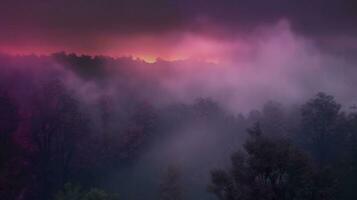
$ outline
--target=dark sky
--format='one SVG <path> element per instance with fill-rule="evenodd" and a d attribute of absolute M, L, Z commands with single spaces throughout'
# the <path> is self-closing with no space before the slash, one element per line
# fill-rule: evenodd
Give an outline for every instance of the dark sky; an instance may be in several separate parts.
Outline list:
<path fill-rule="evenodd" d="M 246 32 L 260 25 L 274 23 L 279 20 L 284 19 L 290 22 L 293 30 L 302 34 L 313 37 L 337 36 L 341 35 L 354 37 L 357 32 L 357 0 L 351 0 L 30 0 L 1 0 L 0 13 L 0 43 L 10 51 L 15 51 L 19 49 L 30 51 L 40 51 L 66 49 L 70 50 L 81 49 L 95 49 L 112 43 L 106 38 L 124 38 L 125 41 L 136 36 L 150 35 L 152 37 L 158 37 L 171 34 L 181 32 L 190 32 L 200 34 L 216 34 L 220 36 L 227 37 L 238 32 Z"/>

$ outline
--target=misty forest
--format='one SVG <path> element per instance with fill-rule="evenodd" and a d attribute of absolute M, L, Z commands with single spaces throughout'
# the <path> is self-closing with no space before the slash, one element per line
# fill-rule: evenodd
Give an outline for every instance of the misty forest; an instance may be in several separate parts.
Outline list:
<path fill-rule="evenodd" d="M 0 200 L 357 200 L 357 0 L 72 0 L 0 0 Z"/>
<path fill-rule="evenodd" d="M 234 112 L 221 102 L 209 97 L 201 97 L 174 102 L 179 97 L 172 97 L 156 79 L 157 75 L 171 77 L 175 67 L 168 69 L 150 65 L 168 65 L 164 62 L 153 64 L 127 58 L 114 59 L 107 57 L 78 56 L 74 54 L 57 53 L 51 56 L 1 56 L 1 64 L 6 70 L 1 75 L 0 117 L 1 133 L 1 168 L 0 191 L 1 199 L 80 200 L 153 199 L 168 200 L 201 199 L 237 200 L 244 199 L 357 199 L 355 188 L 357 180 L 357 112 L 355 107 L 342 105 L 331 95 L 321 92 L 308 97 L 302 103 L 284 104 L 271 100 L 244 113 Z M 156 67 L 158 71 L 151 74 L 142 74 L 139 68 Z M 255 94 L 259 99 L 261 94 Z"/>

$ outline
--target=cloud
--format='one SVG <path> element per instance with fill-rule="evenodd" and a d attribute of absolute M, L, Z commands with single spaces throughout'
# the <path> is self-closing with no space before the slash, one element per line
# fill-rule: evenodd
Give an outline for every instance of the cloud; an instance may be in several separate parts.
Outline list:
<path fill-rule="evenodd" d="M 238 34 L 226 39 L 190 33 L 180 34 L 179 38 L 172 36 L 164 38 L 162 42 L 155 45 L 158 40 L 156 38 L 144 37 L 136 43 L 123 45 L 123 50 L 136 52 L 138 57 L 151 56 L 155 59 L 163 54 L 170 61 L 160 60 L 152 64 L 123 58 L 105 62 L 92 61 L 87 64 L 83 60 L 91 58 L 77 58 L 85 64 L 78 66 L 68 63 L 58 63 L 48 57 L 43 57 L 50 61 L 44 62 L 39 58 L 32 60 L 25 60 L 20 63 L 22 76 L 24 76 L 26 70 L 30 70 L 33 77 L 38 76 L 45 80 L 54 75 L 62 77 L 70 88 L 76 91 L 81 98 L 86 101 L 100 99 L 101 96 L 111 96 L 115 99 L 122 101 L 130 96 L 159 105 L 177 102 L 189 103 L 200 97 L 208 97 L 218 101 L 228 110 L 232 110 L 236 112 L 246 112 L 261 105 L 268 100 L 278 100 L 290 103 L 299 103 L 321 90 L 335 95 L 340 99 L 352 105 L 357 98 L 350 95 L 355 81 L 354 76 L 356 69 L 354 68 L 355 60 L 347 58 L 333 52 L 326 51 L 320 47 L 316 41 L 294 31 L 287 20 L 283 20 L 275 24 L 260 26 L 248 34 Z M 8 71 L 14 74 L 17 69 L 8 67 Z M 32 67 L 23 68 L 24 63 Z M 171 45 L 170 51 L 165 50 Z M 140 43 L 149 45 L 139 46 Z M 24 78 L 31 79 L 32 75 Z M 153 51 L 149 50 L 152 44 Z M 100 82 L 96 76 L 101 77 Z M 85 73 L 87 78 L 83 79 Z"/>
<path fill-rule="evenodd" d="M 41 53 L 46 54 L 64 50 L 69 52 L 113 55 L 118 56 L 133 53 L 127 50 L 126 45 L 140 47 L 139 41 L 144 40 L 141 46 L 157 46 L 152 41 L 166 47 L 162 51 L 170 51 L 172 46 L 177 45 L 176 40 L 181 40 L 187 33 L 195 35 L 206 35 L 227 40 L 237 34 L 244 33 L 248 34 L 257 27 L 274 23 L 284 18 L 290 21 L 293 30 L 298 33 L 314 37 L 318 39 L 322 37 L 340 37 L 344 35 L 352 36 L 356 35 L 357 20 L 356 3 L 352 0 L 339 1 L 335 0 L 314 0 L 290 1 L 276 0 L 272 1 L 246 0 L 233 1 L 229 0 L 220 1 L 216 0 L 195 1 L 185 0 L 160 0 L 156 1 L 144 0 L 124 0 L 118 1 L 110 0 L 98 1 L 100 0 L 88 1 L 79 0 L 25 1 L 15 2 L 8 0 L 4 0 L 0 9 L 0 43 L 3 51 L 18 53 Z M 113 41 L 118 48 L 112 48 Z M 153 47 L 149 50 L 154 51 Z"/>

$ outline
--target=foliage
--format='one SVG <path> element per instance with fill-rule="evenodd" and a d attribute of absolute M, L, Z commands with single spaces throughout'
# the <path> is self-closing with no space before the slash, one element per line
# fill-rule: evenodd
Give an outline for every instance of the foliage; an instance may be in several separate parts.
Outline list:
<path fill-rule="evenodd" d="M 95 189 L 92 189 L 85 194 L 81 200 L 117 200 L 118 198 L 118 196 L 114 194 L 110 194 L 102 190 L 94 188 Z"/>
<path fill-rule="evenodd" d="M 181 181 L 181 177 L 179 169 L 175 166 L 169 166 L 164 176 L 160 185 L 160 200 L 182 200 L 182 195 L 183 190 Z"/>
<path fill-rule="evenodd" d="M 249 130 L 250 136 L 249 140 L 244 145 L 245 152 L 238 152 L 232 155 L 232 168 L 228 171 L 219 169 L 211 171 L 211 178 L 212 182 L 208 190 L 213 193 L 221 200 L 268 199 L 290 200 L 295 199 L 334 199 L 331 194 L 333 186 L 333 182 L 327 179 L 328 176 L 322 175 L 315 171 L 307 157 L 293 146 L 289 141 L 282 139 L 274 139 L 263 136 L 259 124 Z M 318 184 L 321 178 L 324 178 L 324 184 Z"/>
<path fill-rule="evenodd" d="M 337 121 L 339 117 L 339 112 L 341 107 L 342 106 L 335 102 L 334 97 L 323 93 L 318 93 L 316 97 L 312 99 L 302 106 L 301 112 L 302 116 L 302 123 L 301 127 L 302 133 L 306 139 L 304 140 L 307 147 L 312 153 L 319 163 L 320 167 L 326 165 L 333 152 L 332 148 L 334 136 L 336 129 Z"/>
<path fill-rule="evenodd" d="M 70 184 L 72 183 L 67 183 L 66 185 L 65 183 L 63 190 L 59 191 L 55 196 L 54 200 L 82 200 L 83 195 L 84 195 L 80 187 L 76 185 Z"/>
<path fill-rule="evenodd" d="M 54 200 L 118 200 L 118 196 L 116 194 L 112 194 L 108 193 L 103 190 L 95 188 L 93 188 L 88 191 L 84 191 L 78 186 L 74 185 L 70 183 L 66 183 L 68 184 L 65 184 L 63 190 L 59 191 L 55 196 Z"/>
<path fill-rule="evenodd" d="M 35 114 L 31 120 L 31 127 L 30 138 L 35 150 L 32 160 L 34 167 L 33 173 L 38 181 L 38 192 L 41 196 L 40 199 L 48 199 L 53 192 L 57 190 L 60 186 L 69 181 L 70 176 L 73 172 L 73 164 L 77 151 L 78 146 L 77 142 L 83 138 L 82 136 L 86 131 L 86 120 L 79 107 L 78 101 L 68 92 L 59 80 L 55 80 L 42 87 L 44 96 L 38 98 L 35 106 L 36 110 Z"/>
<path fill-rule="evenodd" d="M 357 110 L 341 110 L 341 105 L 335 101 L 334 97 L 323 93 L 319 93 L 300 107 L 286 108 L 282 104 L 271 101 L 264 105 L 262 109 L 253 111 L 247 116 L 241 114 L 236 116 L 227 111 L 216 102 L 210 99 L 201 98 L 190 104 L 159 105 L 136 97 L 129 96 L 119 100 L 109 95 L 95 104 L 87 104 L 66 87 L 62 80 L 48 80 L 33 91 L 31 101 L 19 103 L 19 99 L 5 92 L 0 92 L 0 199 L 39 200 L 47 200 L 53 197 L 57 200 L 115 200 L 117 196 L 92 187 L 102 183 L 104 189 L 109 189 L 103 183 L 113 178 L 113 172 L 126 173 L 154 145 L 161 145 L 163 141 L 181 138 L 183 132 L 193 129 L 203 132 L 196 137 L 189 137 L 190 141 L 201 140 L 193 143 L 198 152 L 192 152 L 202 168 L 202 174 L 219 160 L 224 160 L 222 157 L 245 141 L 245 135 L 239 134 L 256 121 L 260 123 L 249 130 L 249 138 L 243 146 L 244 151 L 233 153 L 231 160 L 231 169 L 227 170 L 218 169 L 212 171 L 209 190 L 222 200 L 255 199 L 287 199 L 353 199 L 357 198 L 355 188 L 357 177 Z M 161 180 L 158 197 L 162 200 L 183 200 L 183 182 L 180 169 L 170 165 Z M 91 60 L 99 65 L 101 58 L 77 57 L 72 56 L 72 61 Z M 85 191 L 76 185 L 67 184 L 63 187 L 65 182 L 77 182 L 84 188 L 94 188 Z M 87 79 L 95 74 L 97 69 L 93 68 L 91 73 L 86 75 Z M 151 188 L 140 188 L 140 195 Z M 190 190 L 202 195 L 191 186 Z M 201 156 L 201 151 L 209 154 Z M 118 185 L 127 184 L 124 180 Z M 84 65 L 77 70 L 84 70 Z M 137 167 L 142 169 L 147 166 Z"/>

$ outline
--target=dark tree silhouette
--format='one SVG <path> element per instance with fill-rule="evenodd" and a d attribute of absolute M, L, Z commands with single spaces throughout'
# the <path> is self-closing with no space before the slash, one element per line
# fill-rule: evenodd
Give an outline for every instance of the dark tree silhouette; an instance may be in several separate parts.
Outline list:
<path fill-rule="evenodd" d="M 263 107 L 262 114 L 262 118 L 260 121 L 260 123 L 265 134 L 273 136 L 281 136 L 285 134 L 287 134 L 287 125 L 286 118 L 282 104 L 272 101 L 268 101 Z"/>
<path fill-rule="evenodd" d="M 159 199 L 162 200 L 182 200 L 183 198 L 183 190 L 182 186 L 180 170 L 175 166 L 172 165 L 167 168 L 167 170 L 162 178 L 162 181 L 160 185 L 160 191 L 159 195 L 160 195 Z"/>
<path fill-rule="evenodd" d="M 1 142 L 5 142 L 10 138 L 10 134 L 14 132 L 17 128 L 19 124 L 20 118 L 18 112 L 17 107 L 14 103 L 5 92 L 1 91 L 0 92 L 0 138 Z"/>
<path fill-rule="evenodd" d="M 93 188 L 88 191 L 84 191 L 80 186 L 71 184 L 72 183 L 68 183 L 66 184 L 65 184 L 63 189 L 56 193 L 54 197 L 54 200 L 119 200 L 118 195 L 106 192 L 106 191 L 97 188 Z"/>
<path fill-rule="evenodd" d="M 55 190 L 66 182 L 67 182 L 71 174 L 71 166 L 76 155 L 76 150 L 79 146 L 77 142 L 82 136 L 86 130 L 86 120 L 82 113 L 80 112 L 78 102 L 70 96 L 60 82 L 54 81 L 45 86 L 44 93 L 45 95 L 43 100 L 37 106 L 36 115 L 33 117 L 32 122 L 31 138 L 36 150 L 34 157 L 34 167 L 39 189 L 40 199 L 48 199 L 53 192 Z"/>
<path fill-rule="evenodd" d="M 0 198 L 5 200 L 10 199 L 14 199 L 22 194 L 25 183 L 24 182 L 24 172 L 22 156 L 20 156 L 18 146 L 14 143 L 12 134 L 16 131 L 19 125 L 20 121 L 20 117 L 18 113 L 18 109 L 16 105 L 12 99 L 4 92 L 0 90 Z"/>
<path fill-rule="evenodd" d="M 312 99 L 302 106 L 301 113 L 302 111 L 302 125 L 301 129 L 305 144 L 312 153 L 314 157 L 318 162 L 321 167 L 327 165 L 329 160 L 332 156 L 334 150 L 332 148 L 334 134 L 336 134 L 336 124 L 338 119 L 341 106 L 335 102 L 334 97 L 323 93 L 318 93 L 316 97 Z"/>
<path fill-rule="evenodd" d="M 254 128 L 249 130 L 250 136 L 244 146 L 245 152 L 238 152 L 232 155 L 232 168 L 228 171 L 218 169 L 211 172 L 212 183 L 209 187 L 209 191 L 216 195 L 221 200 L 259 200 L 289 200 L 302 199 L 306 200 L 311 199 L 333 199 L 330 193 L 332 190 L 332 180 L 330 183 L 327 176 L 323 176 L 315 172 L 308 159 L 304 154 L 296 149 L 289 141 L 282 139 L 264 137 L 258 123 Z M 323 185 L 320 181 L 323 180 Z"/>
<path fill-rule="evenodd" d="M 357 195 L 355 187 L 357 184 L 357 112 L 352 112 L 347 115 L 346 119 L 347 123 L 341 124 L 342 128 L 346 129 L 347 136 L 342 144 L 344 148 L 340 150 L 339 155 L 338 153 L 339 159 L 338 165 L 334 168 L 339 179 L 339 199 L 344 199 L 349 200 L 357 199 Z M 338 147 L 334 147 L 335 150 Z"/>

